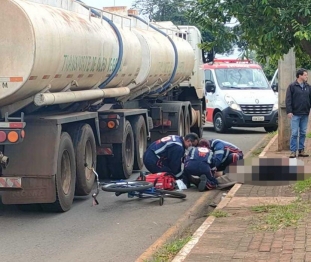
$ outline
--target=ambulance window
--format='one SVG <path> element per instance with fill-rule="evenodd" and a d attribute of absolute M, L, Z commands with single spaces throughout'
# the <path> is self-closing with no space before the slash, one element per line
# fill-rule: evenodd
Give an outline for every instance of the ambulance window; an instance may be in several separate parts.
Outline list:
<path fill-rule="evenodd" d="M 210 81 L 214 83 L 215 83 L 213 75 L 211 70 L 205 70 L 205 81 Z"/>

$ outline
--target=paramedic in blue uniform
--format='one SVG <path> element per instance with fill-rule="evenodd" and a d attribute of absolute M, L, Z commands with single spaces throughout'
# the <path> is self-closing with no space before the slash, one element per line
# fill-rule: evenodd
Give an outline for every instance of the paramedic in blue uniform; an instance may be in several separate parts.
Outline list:
<path fill-rule="evenodd" d="M 211 167 L 217 170 L 218 171 L 224 171 L 230 164 L 235 163 L 239 160 L 243 159 L 244 156 L 242 151 L 235 145 L 226 141 L 219 139 L 212 139 L 210 140 L 209 141 L 210 149 L 213 153 L 213 157 L 211 163 Z"/>
<path fill-rule="evenodd" d="M 144 154 L 143 161 L 146 168 L 149 172 L 154 173 L 165 172 L 169 173 L 173 175 L 177 178 L 181 175 L 181 168 L 182 160 L 185 154 L 186 149 L 192 146 L 197 146 L 199 139 L 196 133 L 191 133 L 183 137 L 175 135 L 166 136 L 154 142 L 149 146 Z"/>
<path fill-rule="evenodd" d="M 209 144 L 208 140 L 201 139 L 197 147 L 192 148 L 189 152 L 189 154 L 185 157 L 184 164 L 183 177 L 183 181 L 189 189 L 191 183 L 195 184 L 201 193 L 207 189 L 211 190 L 216 188 L 218 184 L 217 179 L 213 175 L 209 164 L 212 160 L 213 154 L 209 148 L 208 150 Z M 201 178 L 196 178 L 192 176 L 200 177 Z"/>

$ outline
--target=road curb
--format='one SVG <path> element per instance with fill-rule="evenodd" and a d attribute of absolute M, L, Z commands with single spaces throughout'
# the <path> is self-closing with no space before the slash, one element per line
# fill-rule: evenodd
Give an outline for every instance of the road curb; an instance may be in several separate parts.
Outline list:
<path fill-rule="evenodd" d="M 195 221 L 197 213 L 201 213 L 203 211 L 204 207 L 208 206 L 208 202 L 209 198 L 213 198 L 220 193 L 217 191 L 208 191 L 203 193 L 201 197 L 197 200 L 193 206 L 185 212 L 183 216 L 161 236 L 143 253 L 134 261 L 137 262 L 145 262 L 152 258 L 153 255 L 165 244 L 169 241 L 173 239 L 181 233 L 185 227 L 189 226 Z"/>
<path fill-rule="evenodd" d="M 266 153 L 267 153 L 272 145 L 278 137 L 278 134 L 276 134 L 269 142 L 263 150 L 259 156 L 259 158 L 265 158 Z"/>
<path fill-rule="evenodd" d="M 244 155 L 244 159 L 248 158 L 252 152 L 256 150 L 264 141 L 268 138 L 269 134 L 266 134 L 261 140 L 257 142 L 255 146 L 252 147 L 249 152 L 248 152 Z"/>
<path fill-rule="evenodd" d="M 213 223 L 216 218 L 216 217 L 210 215 L 196 231 L 193 235 L 191 239 L 179 252 L 172 261 L 173 262 L 180 262 L 184 261 L 191 251 L 195 246 L 206 231 Z M 230 201 L 234 196 L 238 190 L 242 185 L 243 184 L 237 183 L 231 189 L 228 193 L 225 198 L 222 199 L 215 209 L 216 210 L 220 210 L 226 207 Z M 245 154 L 244 159 L 249 157 L 253 151 L 254 151 L 268 138 L 269 134 L 267 134 L 253 147 L 250 150 L 250 151 Z M 271 147 L 270 141 L 266 147 L 264 148 L 265 152 L 268 150 L 267 146 Z"/>

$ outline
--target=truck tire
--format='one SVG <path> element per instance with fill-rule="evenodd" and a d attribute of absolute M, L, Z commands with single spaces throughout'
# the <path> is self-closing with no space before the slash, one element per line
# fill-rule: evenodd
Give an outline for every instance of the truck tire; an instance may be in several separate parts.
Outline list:
<path fill-rule="evenodd" d="M 132 127 L 134 134 L 134 170 L 138 170 L 142 169 L 144 164 L 143 161 L 143 155 L 147 147 L 147 130 L 145 121 L 143 116 L 139 116 L 132 119 Z"/>
<path fill-rule="evenodd" d="M 184 130 L 184 135 L 186 135 L 190 133 L 190 127 L 191 123 L 190 122 L 190 114 L 187 108 L 185 110 L 185 115 Z"/>
<path fill-rule="evenodd" d="M 125 141 L 121 144 L 114 144 L 113 147 L 113 151 L 114 155 L 109 162 L 109 167 L 111 174 L 112 178 L 117 179 L 126 179 L 130 177 L 132 173 L 133 169 L 134 159 L 134 137 L 132 127 L 129 121 L 125 121 L 123 136 L 123 141 Z"/>
<path fill-rule="evenodd" d="M 46 211 L 61 212 L 65 212 L 69 210 L 73 202 L 75 192 L 76 174 L 76 169 L 75 156 L 73 144 L 71 138 L 67 132 L 62 132 L 60 139 L 57 162 L 57 172 L 55 176 L 56 200 L 54 203 L 48 204 L 42 204 L 42 208 Z"/>
<path fill-rule="evenodd" d="M 225 122 L 225 120 L 222 113 L 221 112 L 217 112 L 214 117 L 213 122 L 214 128 L 217 133 L 224 133 L 226 132 L 228 128 Z"/>
<path fill-rule="evenodd" d="M 148 116 L 148 124 L 149 130 L 153 129 L 154 125 L 153 127 L 153 119 L 152 118 Z"/>
<path fill-rule="evenodd" d="M 81 123 L 77 125 L 74 125 L 72 131 L 71 136 L 73 143 L 75 152 L 76 168 L 76 185 L 75 194 L 78 196 L 84 196 L 88 195 L 91 191 L 94 184 L 95 179 L 95 175 L 85 166 L 85 162 L 89 167 L 94 167 L 96 171 L 96 163 L 97 159 L 96 154 L 96 144 L 94 134 L 90 124 Z"/>
<path fill-rule="evenodd" d="M 178 134 L 179 136 L 183 136 L 185 135 L 184 130 L 185 132 L 185 120 L 184 118 L 185 116 L 183 111 L 182 108 L 180 108 L 178 122 Z"/>
<path fill-rule="evenodd" d="M 201 109 L 199 112 L 200 112 L 201 116 L 200 123 L 199 122 L 198 126 L 191 127 L 191 132 L 193 132 L 197 134 L 199 138 L 202 138 L 203 136 L 203 130 L 204 132 L 203 128 L 205 123 L 205 119 L 202 118 L 204 118 L 206 113 L 205 112 L 207 111 L 203 111 L 201 115 Z"/>

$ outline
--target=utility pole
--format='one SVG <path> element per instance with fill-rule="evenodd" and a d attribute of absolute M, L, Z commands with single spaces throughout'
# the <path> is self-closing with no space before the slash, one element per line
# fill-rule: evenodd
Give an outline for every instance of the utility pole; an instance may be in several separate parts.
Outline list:
<path fill-rule="evenodd" d="M 290 119 L 287 117 L 285 100 L 287 88 L 289 84 L 295 80 L 296 67 L 296 63 L 295 54 L 292 47 L 288 54 L 284 55 L 284 59 L 280 59 L 278 65 L 278 101 L 279 105 L 278 116 L 278 152 L 283 150 L 287 151 L 289 150 L 291 130 L 290 132 Z"/>

